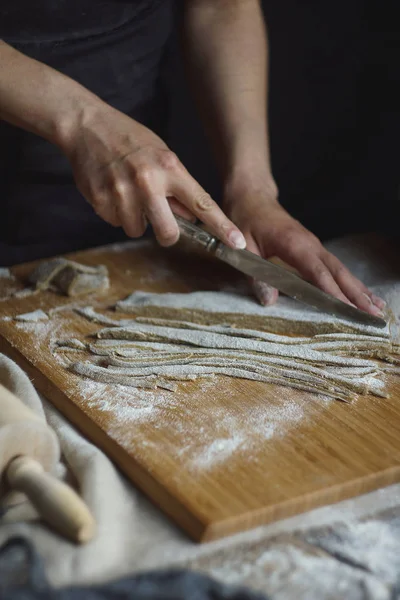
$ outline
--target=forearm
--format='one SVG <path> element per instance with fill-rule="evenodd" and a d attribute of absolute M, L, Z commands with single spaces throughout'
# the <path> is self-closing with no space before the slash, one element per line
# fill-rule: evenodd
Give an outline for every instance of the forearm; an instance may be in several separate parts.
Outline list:
<path fill-rule="evenodd" d="M 0 40 L 0 118 L 12 124 L 32 132 L 58 145 L 63 145 L 78 121 L 83 120 L 85 111 L 89 111 L 91 107 L 101 101 L 78 83 L 49 67 L 24 55 Z"/>
<path fill-rule="evenodd" d="M 188 66 L 189 77 L 216 151 L 216 155 L 225 179 L 239 178 L 250 170 L 256 171 L 264 177 L 272 179 L 269 156 L 267 116 L 267 39 L 262 12 L 258 0 L 186 0 L 182 26 L 184 51 Z"/>

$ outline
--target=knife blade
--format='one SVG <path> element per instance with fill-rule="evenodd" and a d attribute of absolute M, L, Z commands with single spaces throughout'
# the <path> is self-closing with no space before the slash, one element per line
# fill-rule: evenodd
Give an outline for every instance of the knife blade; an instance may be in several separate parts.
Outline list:
<path fill-rule="evenodd" d="M 213 255 L 217 258 L 245 274 L 254 278 L 265 282 L 292 298 L 311 307 L 337 317 L 342 318 L 375 327 L 382 328 L 386 326 L 385 320 L 355 308 L 328 294 L 291 272 L 246 250 L 233 249 L 227 246 L 203 229 L 192 223 L 180 217 L 175 215 L 182 237 Z"/>

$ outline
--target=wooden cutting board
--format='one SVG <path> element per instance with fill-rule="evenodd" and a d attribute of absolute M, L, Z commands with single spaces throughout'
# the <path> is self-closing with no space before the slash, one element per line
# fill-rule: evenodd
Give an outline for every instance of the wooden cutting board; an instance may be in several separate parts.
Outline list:
<path fill-rule="evenodd" d="M 140 489 L 195 540 L 204 542 L 363 493 L 400 480 L 400 379 L 388 378 L 390 400 L 367 396 L 350 405 L 276 386 L 222 377 L 181 384 L 177 392 L 147 391 L 90 382 L 68 372 L 51 349 L 54 341 L 74 337 L 82 339 L 100 327 L 86 321 L 71 310 L 78 304 L 51 291 L 18 298 L 6 298 L 11 291 L 24 286 L 20 282 L 32 269 L 32 264 L 12 268 L 16 283 L 0 277 L 0 350 L 18 362 L 27 372 L 36 386 L 62 413 L 107 454 Z M 70 256 L 88 265 L 106 264 L 110 270 L 111 288 L 106 294 L 86 298 L 79 304 L 105 308 L 137 289 L 160 292 L 218 288 L 222 283 L 236 285 L 239 277 L 229 269 L 200 259 L 190 260 L 184 254 L 159 249 L 147 241 L 86 251 Z M 38 309 L 53 312 L 50 321 L 26 323 L 3 319 Z"/>

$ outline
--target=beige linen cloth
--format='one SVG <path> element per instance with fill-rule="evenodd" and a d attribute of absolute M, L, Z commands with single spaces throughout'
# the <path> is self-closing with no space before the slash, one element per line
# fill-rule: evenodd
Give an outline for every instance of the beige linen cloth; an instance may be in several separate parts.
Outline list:
<path fill-rule="evenodd" d="M 45 400 L 39 397 L 29 379 L 19 367 L 4 355 L 0 355 L 0 381 L 47 421 L 55 431 L 59 439 L 65 463 L 77 482 L 82 495 L 92 511 L 97 523 L 97 535 L 88 545 L 78 547 L 58 536 L 37 520 L 32 508 L 26 503 L 9 510 L 3 518 L 0 527 L 0 545 L 14 535 L 23 535 L 31 539 L 44 561 L 49 579 L 56 586 L 100 583 L 142 570 L 195 563 L 197 559 L 206 564 L 205 558 L 234 552 L 236 562 L 241 552 L 246 552 L 246 544 L 260 543 L 273 535 L 302 530 L 312 527 L 342 521 L 356 520 L 366 515 L 394 506 L 400 506 L 400 486 L 396 486 L 330 507 L 320 509 L 223 540 L 203 545 L 193 543 L 142 496 L 140 492 L 126 480 L 103 453 L 80 434 Z M 400 315 L 400 277 L 390 268 L 388 262 L 378 261 L 380 241 L 341 246 L 332 249 L 368 284 L 374 286 L 374 291 L 386 297 L 396 314 Z M 212 561 L 208 572 L 213 574 Z M 65 471 L 60 464 L 59 475 Z M 243 575 L 243 583 L 247 583 Z"/>

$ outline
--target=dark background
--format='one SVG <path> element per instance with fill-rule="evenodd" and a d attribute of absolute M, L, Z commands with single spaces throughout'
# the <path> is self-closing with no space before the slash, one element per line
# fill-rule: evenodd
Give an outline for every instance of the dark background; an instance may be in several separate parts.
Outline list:
<path fill-rule="evenodd" d="M 279 188 L 281 203 L 306 226 L 323 239 L 365 231 L 378 231 L 399 237 L 399 160 L 398 141 L 400 137 L 400 46 L 396 0 L 263 0 L 270 41 L 270 74 L 269 115 L 273 172 Z M 0 3 L 0 33 L 23 52 L 56 68 L 86 85 L 106 101 L 157 131 L 164 131 L 164 114 L 168 103 L 170 111 L 168 142 L 191 172 L 218 202 L 221 197 L 220 185 L 210 150 L 197 117 L 193 101 L 185 85 L 180 53 L 175 33 L 165 73 L 169 99 L 167 104 L 163 94 L 154 98 L 158 73 L 158 56 L 164 54 L 164 42 L 170 34 L 169 3 L 164 0 L 135 3 L 131 0 L 106 2 L 60 0 L 60 6 L 50 0 L 41 0 L 43 14 L 26 2 L 27 10 L 20 10 L 12 0 Z M 97 217 L 75 188 L 65 156 L 45 140 L 0 122 L 0 198 L 3 210 L 0 220 L 0 264 L 8 265 L 124 239 L 123 230 L 113 228 Z M 142 5 L 150 8 L 126 27 L 116 26 L 124 16 Z M 62 44 L 61 33 L 75 27 L 77 17 L 80 24 L 78 42 Z M 104 22 L 111 27 L 106 36 L 81 35 L 82 31 L 92 32 Z M 50 17 L 53 11 L 57 15 L 61 5 L 72 5 L 62 19 Z M 55 34 L 48 42 L 46 27 Z M 93 3 L 103 8 L 92 14 Z M 175 0 L 176 9 L 182 8 L 182 0 Z M 40 14 L 47 15 L 45 24 Z"/>
<path fill-rule="evenodd" d="M 397 236 L 399 209 L 398 185 L 399 161 L 398 141 L 400 134 L 399 105 L 399 43 L 398 24 L 394 1 L 339 0 L 328 2 L 309 0 L 265 0 L 263 6 L 269 31 L 270 51 L 270 83 L 269 112 L 273 172 L 278 184 L 281 203 L 297 218 L 324 239 L 349 233 L 376 230 Z M 193 101 L 187 92 L 176 40 L 168 71 L 171 110 L 170 143 L 191 172 L 216 199 L 220 199 L 220 184 L 210 150 L 197 117 Z"/>

